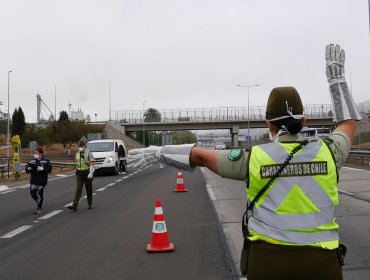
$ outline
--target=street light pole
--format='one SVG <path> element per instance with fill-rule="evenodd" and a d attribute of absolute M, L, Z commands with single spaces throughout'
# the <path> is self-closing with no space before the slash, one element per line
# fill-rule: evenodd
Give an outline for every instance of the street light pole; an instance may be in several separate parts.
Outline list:
<path fill-rule="evenodd" d="M 10 137 L 10 108 L 9 103 L 10 97 L 9 99 L 10 93 L 9 95 L 10 91 L 10 73 L 12 73 L 11 69 L 9 72 L 8 70 L 8 109 L 7 126 L 7 157 L 10 157 L 10 151 L 9 147 Z"/>
<path fill-rule="evenodd" d="M 111 123 L 111 88 L 110 86 L 111 82 L 109 79 L 109 123 Z"/>
<path fill-rule="evenodd" d="M 145 103 L 149 101 L 144 100 L 143 103 L 143 145 L 145 148 L 145 117 L 144 119 L 145 111 Z"/>
<path fill-rule="evenodd" d="M 249 139 L 249 135 L 250 137 L 249 132 L 250 126 L 249 121 L 250 123 L 249 108 L 249 88 L 252 87 L 256 87 L 260 85 L 261 84 L 256 84 L 252 85 L 235 85 L 239 87 L 243 87 L 247 88 L 247 99 L 248 97 L 247 102 L 248 102 L 247 105 L 247 127 L 248 141 Z"/>

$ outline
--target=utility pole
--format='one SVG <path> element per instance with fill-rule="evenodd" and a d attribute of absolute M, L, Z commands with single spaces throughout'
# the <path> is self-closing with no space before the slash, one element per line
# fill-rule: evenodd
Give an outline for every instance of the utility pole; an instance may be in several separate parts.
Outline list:
<path fill-rule="evenodd" d="M 56 83 L 55 85 L 55 89 L 54 87 L 55 91 L 55 103 L 54 106 L 55 104 L 54 113 L 54 120 L 58 119 L 57 118 L 56 111 Z"/>
<path fill-rule="evenodd" d="M 12 73 L 11 69 L 9 72 L 8 70 L 8 108 L 7 125 L 7 157 L 10 157 L 10 146 L 9 148 L 10 140 L 10 105 L 9 107 L 10 100 L 9 95 L 10 97 L 10 73 Z M 9 164 L 9 161 L 8 162 Z"/>
<path fill-rule="evenodd" d="M 111 82 L 109 79 L 109 123 L 111 123 L 111 88 L 110 86 Z"/>

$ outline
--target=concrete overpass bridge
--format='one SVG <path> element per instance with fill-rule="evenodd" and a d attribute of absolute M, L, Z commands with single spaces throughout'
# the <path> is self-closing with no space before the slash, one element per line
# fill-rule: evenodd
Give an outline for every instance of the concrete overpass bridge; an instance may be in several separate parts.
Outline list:
<path fill-rule="evenodd" d="M 153 131 L 199 130 L 229 129 L 232 139 L 233 146 L 237 146 L 239 129 L 266 128 L 265 113 L 266 107 L 229 107 L 223 106 L 215 108 L 196 108 L 174 109 L 167 109 L 157 110 L 151 115 L 146 111 L 141 110 L 119 111 L 114 111 L 115 121 L 120 123 L 124 128 L 125 132 L 134 132 L 146 130 Z M 307 126 L 312 127 L 334 127 L 331 105 L 325 104 L 305 105 L 305 114 L 307 118 Z M 145 119 L 144 116 L 145 111 L 147 113 Z"/>

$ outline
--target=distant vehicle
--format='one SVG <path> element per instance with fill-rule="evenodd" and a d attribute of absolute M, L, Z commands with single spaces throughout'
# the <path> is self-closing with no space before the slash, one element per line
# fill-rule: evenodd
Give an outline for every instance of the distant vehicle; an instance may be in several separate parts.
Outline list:
<path fill-rule="evenodd" d="M 115 175 L 119 174 L 119 169 L 118 146 L 123 145 L 127 155 L 127 151 L 124 143 L 122 140 L 114 139 L 106 139 L 104 140 L 95 140 L 87 142 L 87 149 L 92 153 L 94 158 L 94 162 L 95 172 L 104 171 L 109 171 Z"/>
<path fill-rule="evenodd" d="M 331 135 L 331 131 L 330 128 L 303 128 L 300 133 L 302 134 L 304 138 L 310 142 L 318 141 L 320 139 L 328 137 Z"/>
<path fill-rule="evenodd" d="M 226 144 L 222 142 L 216 142 L 215 145 L 215 149 L 220 150 L 226 149 Z"/>

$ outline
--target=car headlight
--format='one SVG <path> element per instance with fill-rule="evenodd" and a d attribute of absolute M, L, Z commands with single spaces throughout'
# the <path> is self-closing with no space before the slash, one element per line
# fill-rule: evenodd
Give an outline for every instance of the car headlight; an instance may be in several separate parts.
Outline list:
<path fill-rule="evenodd" d="M 114 156 L 113 158 L 112 156 L 108 158 L 107 162 L 109 163 L 113 163 L 114 161 Z"/>

